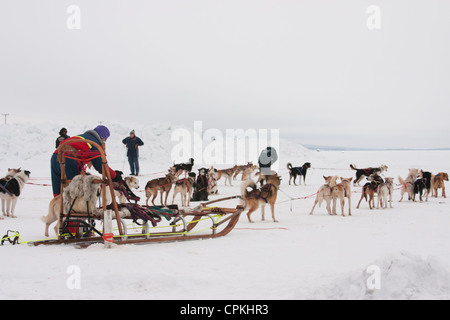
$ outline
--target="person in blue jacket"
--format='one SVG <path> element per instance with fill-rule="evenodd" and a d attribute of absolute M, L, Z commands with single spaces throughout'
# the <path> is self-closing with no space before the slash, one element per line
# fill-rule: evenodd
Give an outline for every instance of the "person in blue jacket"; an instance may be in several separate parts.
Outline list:
<path fill-rule="evenodd" d="M 139 152 L 138 147 L 144 145 L 143 141 L 138 137 L 135 135 L 135 131 L 133 130 L 132 129 L 129 136 L 122 140 L 123 144 L 125 144 L 127 148 L 127 154 L 128 160 L 130 167 L 131 175 L 139 176 Z"/>

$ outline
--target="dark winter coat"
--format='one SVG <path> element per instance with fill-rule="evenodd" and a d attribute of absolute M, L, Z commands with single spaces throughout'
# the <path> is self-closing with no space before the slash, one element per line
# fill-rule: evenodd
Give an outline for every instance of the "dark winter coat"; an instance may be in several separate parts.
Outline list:
<path fill-rule="evenodd" d="M 260 168 L 270 168 L 272 164 L 276 162 L 278 160 L 278 156 L 275 148 L 269 147 L 268 147 L 262 151 L 259 157 L 258 163 L 259 163 Z"/>
<path fill-rule="evenodd" d="M 127 156 L 130 157 L 135 158 L 139 156 L 138 147 L 144 145 L 143 141 L 138 137 L 136 136 L 132 138 L 128 137 L 122 140 L 123 144 L 125 144 L 126 145 L 128 150 L 127 152 Z"/>
<path fill-rule="evenodd" d="M 60 135 L 56 140 L 56 147 L 54 148 L 58 148 L 61 142 L 71 137 L 67 135 Z"/>

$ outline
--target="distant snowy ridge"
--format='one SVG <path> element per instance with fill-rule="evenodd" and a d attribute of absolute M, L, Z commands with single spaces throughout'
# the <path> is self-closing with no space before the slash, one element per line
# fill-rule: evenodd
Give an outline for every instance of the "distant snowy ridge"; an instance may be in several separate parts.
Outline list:
<path fill-rule="evenodd" d="M 55 143 L 59 130 L 63 127 L 67 128 L 69 136 L 75 136 L 93 128 L 100 123 L 94 121 L 82 123 L 72 122 L 59 122 L 52 119 L 47 122 L 29 122 L 0 125 L 0 161 L 8 160 L 16 162 L 32 160 L 48 160 L 55 149 Z M 130 130 L 134 129 L 136 133 L 144 142 L 144 146 L 139 148 L 141 161 L 147 161 L 159 165 L 166 165 L 175 161 L 185 161 L 189 159 L 172 159 L 171 152 L 176 142 L 171 141 L 172 134 L 176 129 L 183 128 L 193 135 L 193 128 L 165 123 L 155 123 L 147 125 L 108 121 L 103 123 L 109 128 L 111 135 L 106 144 L 106 151 L 109 162 L 122 163 L 126 161 L 126 147 L 122 144 L 122 140 L 129 135 Z M 284 168 L 287 161 L 305 162 L 312 152 L 306 148 L 292 141 L 280 139 L 279 144 L 279 167 Z M 210 165 L 211 163 L 197 161 L 194 165 Z M 207 147 L 210 141 L 203 141 L 203 150 Z M 219 164 L 215 167 L 225 167 L 225 163 Z M 254 155 L 254 160 L 258 157 Z"/>
<path fill-rule="evenodd" d="M 14 159 L 19 161 L 32 159 L 36 160 L 49 159 L 55 148 L 55 141 L 58 136 L 59 130 L 63 127 L 67 128 L 69 136 L 74 136 L 94 128 L 99 123 L 59 123 L 55 121 L 43 122 L 0 125 L 0 144 L 2 147 L 0 151 L 0 160 Z M 122 139 L 129 135 L 129 131 L 135 129 L 138 135 L 144 138 L 146 144 L 145 148 L 141 148 L 141 158 L 146 159 L 150 158 L 157 154 L 159 161 L 162 157 L 167 156 L 166 147 L 170 141 L 170 131 L 171 129 L 169 125 L 147 126 L 142 128 L 132 127 L 118 123 L 103 123 L 109 128 L 111 135 L 106 145 L 108 161 L 117 161 L 122 160 L 126 152 L 125 146 L 121 143 Z"/>

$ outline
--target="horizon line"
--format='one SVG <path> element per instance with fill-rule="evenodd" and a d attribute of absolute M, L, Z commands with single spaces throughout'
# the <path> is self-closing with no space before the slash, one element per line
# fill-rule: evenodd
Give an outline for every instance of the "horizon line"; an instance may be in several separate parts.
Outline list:
<path fill-rule="evenodd" d="M 378 148 L 373 148 L 355 147 L 333 146 L 325 145 L 305 144 L 301 144 L 306 148 L 310 150 L 331 151 L 446 151 L 450 150 L 450 147 L 434 148 L 405 148 L 400 147 Z"/>

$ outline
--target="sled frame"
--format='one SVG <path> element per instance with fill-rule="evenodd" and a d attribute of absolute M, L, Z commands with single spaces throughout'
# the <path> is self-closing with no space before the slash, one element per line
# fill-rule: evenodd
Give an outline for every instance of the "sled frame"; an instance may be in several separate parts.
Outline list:
<path fill-rule="evenodd" d="M 69 143 L 87 143 L 97 148 L 102 162 L 102 180 L 96 183 L 102 183 L 101 193 L 102 199 L 102 208 L 104 213 L 106 210 L 106 193 L 108 188 L 111 195 L 112 203 L 112 207 L 116 217 L 117 225 L 120 235 L 124 234 L 122 226 L 120 222 L 120 217 L 115 196 L 108 164 L 106 159 L 105 144 L 100 145 L 92 140 L 79 138 L 81 139 L 73 139 L 69 141 L 62 142 L 58 148 L 58 159 L 60 163 L 61 171 L 61 198 L 59 222 L 59 231 L 58 240 L 64 240 L 64 235 L 68 230 L 70 224 L 79 223 L 80 225 L 73 225 L 71 226 L 79 229 L 84 227 L 88 229 L 88 233 L 95 232 L 102 236 L 102 233 L 93 227 L 93 221 L 98 218 L 94 217 L 89 211 L 88 206 L 87 207 L 87 212 L 83 213 L 76 213 L 77 219 L 72 219 L 72 209 L 73 203 L 67 215 L 64 214 L 64 188 L 71 182 L 67 178 L 65 167 L 66 165 L 66 159 L 70 154 L 71 158 L 83 163 L 83 159 L 77 157 L 77 150 L 67 144 Z M 70 238 L 74 237 L 71 232 L 69 232 Z M 88 219 L 88 223 L 85 222 L 82 218 Z"/>
<path fill-rule="evenodd" d="M 172 226 L 172 232 L 160 232 L 148 233 L 148 225 L 142 226 L 142 234 L 120 235 L 114 237 L 114 244 L 120 245 L 123 244 L 141 244 L 182 241 L 215 238 L 224 236 L 231 232 L 239 220 L 241 214 L 244 210 L 245 206 L 245 199 L 240 196 L 231 196 L 204 203 L 202 203 L 190 212 L 183 210 L 173 210 L 174 216 L 168 227 Z M 47 240 L 31 242 L 28 244 L 36 246 L 40 245 L 63 244 L 73 244 L 80 248 L 85 248 L 96 243 L 106 243 L 106 241 L 102 236 L 98 237 L 67 239 Z M 210 207 L 211 204 L 232 199 L 239 199 L 243 201 L 244 205 L 237 205 L 236 208 Z M 205 219 L 211 221 L 212 225 L 209 229 L 212 231 L 208 234 L 197 234 L 194 230 L 198 223 Z M 211 215 L 223 215 L 223 218 L 217 222 Z M 177 225 L 182 227 L 181 231 L 176 229 Z M 218 228 L 224 225 L 223 229 L 218 232 Z M 124 222 L 119 217 L 118 224 Z M 77 212 L 74 216 L 78 216 Z"/>

